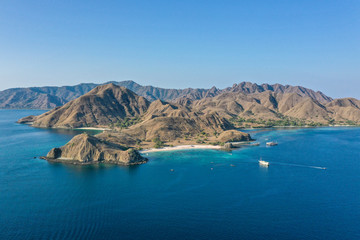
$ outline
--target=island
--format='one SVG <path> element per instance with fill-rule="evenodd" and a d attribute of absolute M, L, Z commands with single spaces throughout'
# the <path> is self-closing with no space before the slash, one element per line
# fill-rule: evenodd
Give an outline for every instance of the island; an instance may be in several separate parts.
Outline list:
<path fill-rule="evenodd" d="M 60 128 L 103 129 L 103 132 L 94 136 L 83 135 L 76 136 L 65 146 L 52 149 L 45 158 L 46 160 L 86 164 L 105 162 L 127 165 L 145 163 L 146 159 L 138 151 L 143 153 L 151 151 L 200 148 L 229 149 L 238 145 L 231 143 L 249 141 L 253 140 L 249 134 L 239 131 L 240 128 L 257 127 L 292 126 L 303 127 L 303 126 L 356 125 L 360 123 L 360 101 L 352 98 L 337 99 L 333 100 L 320 92 L 315 92 L 311 90 L 278 85 L 254 85 L 243 83 L 221 91 L 214 89 L 206 91 L 200 96 L 199 92 L 190 89 L 187 95 L 182 95 L 170 101 L 158 99 L 149 99 L 147 93 L 141 96 L 126 88 L 112 83 L 97 86 L 87 93 L 79 97 L 38 116 L 28 116 L 21 119 L 17 123 L 29 124 L 34 127 L 47 128 Z"/>
<path fill-rule="evenodd" d="M 227 148 L 226 143 L 230 142 L 251 141 L 252 139 L 249 134 L 238 131 L 233 124 L 216 112 L 205 112 L 175 103 L 158 100 L 151 102 L 129 90 L 111 83 L 96 87 L 88 93 L 60 107 L 55 108 L 39 116 L 30 116 L 20 119 L 19 123 L 29 124 L 34 127 L 51 128 L 96 128 L 109 129 L 94 136 L 82 134 L 76 136 L 64 146 L 52 149 L 44 159 L 51 161 L 85 164 L 104 162 L 125 165 L 131 165 L 144 163 L 148 160 L 140 155 L 139 150 L 154 148 L 159 149 L 165 147 L 169 148 L 180 145 L 201 148 Z"/>

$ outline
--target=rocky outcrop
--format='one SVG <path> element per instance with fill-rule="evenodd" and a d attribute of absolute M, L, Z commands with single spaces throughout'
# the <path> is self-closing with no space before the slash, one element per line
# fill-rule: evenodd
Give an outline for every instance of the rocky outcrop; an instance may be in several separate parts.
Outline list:
<path fill-rule="evenodd" d="M 81 134 L 76 136 L 69 142 L 65 146 L 58 148 L 54 148 L 47 154 L 46 158 L 49 160 L 75 163 L 84 164 L 105 162 L 109 163 L 113 163 L 123 165 L 131 165 L 145 163 L 147 160 L 140 155 L 136 150 L 132 149 L 127 149 L 123 146 L 100 139 L 96 137 L 85 134 Z"/>
<path fill-rule="evenodd" d="M 26 124 L 33 124 L 33 123 L 37 117 L 38 116 L 31 115 L 26 117 L 20 119 L 20 120 L 17 121 L 17 123 Z"/>
<path fill-rule="evenodd" d="M 250 134 L 242 132 L 235 130 L 230 130 L 222 132 L 218 137 L 218 140 L 221 142 L 227 143 L 228 142 L 236 142 L 247 141 L 251 141 L 252 139 L 250 136 Z"/>

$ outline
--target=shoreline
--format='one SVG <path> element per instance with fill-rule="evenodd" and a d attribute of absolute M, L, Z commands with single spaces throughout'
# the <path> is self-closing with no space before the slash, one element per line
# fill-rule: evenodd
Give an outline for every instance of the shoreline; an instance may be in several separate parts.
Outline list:
<path fill-rule="evenodd" d="M 74 160 L 70 158 L 56 158 L 58 159 L 49 158 L 45 156 L 40 156 L 39 159 L 49 161 L 47 162 L 54 163 L 59 163 L 71 165 L 83 166 L 87 166 L 103 164 L 108 164 L 122 166 L 133 166 L 143 164 L 148 162 L 148 158 L 143 158 L 146 159 L 142 162 L 139 162 L 127 164 L 121 162 L 111 161 L 107 161 L 85 162 L 81 162 L 77 160 Z"/>
<path fill-rule="evenodd" d="M 338 128 L 343 127 L 350 128 L 355 127 L 360 128 L 360 125 L 325 125 L 323 126 L 278 126 L 266 127 L 242 128 L 237 128 L 236 130 L 240 131 L 245 130 L 249 130 L 266 129 L 270 129 L 287 128 L 295 128 L 299 129 L 316 128 Z"/>
<path fill-rule="evenodd" d="M 73 130 L 91 130 L 104 131 L 108 131 L 112 130 L 108 128 L 104 128 L 90 127 L 83 127 L 79 128 L 73 128 Z"/>
<path fill-rule="evenodd" d="M 157 152 L 171 151 L 182 150 L 201 149 L 210 149 L 219 150 L 224 148 L 220 146 L 208 145 L 177 145 L 179 146 L 169 147 L 157 148 L 153 148 L 142 150 L 139 151 L 140 154 L 146 153 Z"/>

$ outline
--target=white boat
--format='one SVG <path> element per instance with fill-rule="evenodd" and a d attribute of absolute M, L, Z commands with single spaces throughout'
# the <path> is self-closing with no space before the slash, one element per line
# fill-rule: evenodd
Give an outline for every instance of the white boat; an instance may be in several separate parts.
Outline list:
<path fill-rule="evenodd" d="M 264 161 L 260 159 L 259 161 L 259 165 L 268 167 L 269 166 L 269 162 L 265 161 Z"/>
<path fill-rule="evenodd" d="M 276 142 L 267 142 L 266 145 L 269 146 L 275 146 L 279 144 Z"/>

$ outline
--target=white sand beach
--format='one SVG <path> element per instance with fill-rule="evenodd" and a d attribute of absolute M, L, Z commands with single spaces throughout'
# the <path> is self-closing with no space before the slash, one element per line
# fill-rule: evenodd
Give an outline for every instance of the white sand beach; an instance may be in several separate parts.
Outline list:
<path fill-rule="evenodd" d="M 171 147 L 155 148 L 147 149 L 139 151 L 141 153 L 159 152 L 166 151 L 182 150 L 195 149 L 219 149 L 223 148 L 221 146 L 205 145 L 181 145 L 177 146 Z"/>
<path fill-rule="evenodd" d="M 90 127 L 83 127 L 81 128 L 76 128 L 74 129 L 81 130 L 96 130 L 103 131 L 107 131 L 112 130 L 108 128 L 104 128 Z"/>

